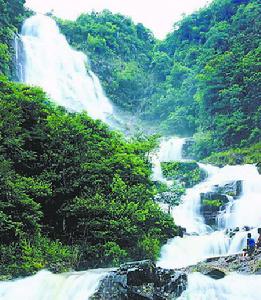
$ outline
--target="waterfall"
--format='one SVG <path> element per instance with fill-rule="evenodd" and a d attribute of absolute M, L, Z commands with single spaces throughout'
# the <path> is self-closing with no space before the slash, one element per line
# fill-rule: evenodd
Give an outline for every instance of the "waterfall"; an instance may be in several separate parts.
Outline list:
<path fill-rule="evenodd" d="M 19 81 L 24 81 L 24 77 L 23 70 L 24 70 L 23 66 L 24 58 L 23 45 L 19 35 L 15 35 L 14 38 L 14 44 L 15 54 L 14 58 L 15 70 L 16 70 L 15 75 L 15 79 Z"/>
<path fill-rule="evenodd" d="M 163 246 L 158 264 L 160 267 L 171 268 L 183 267 L 191 265 L 210 257 L 239 253 L 243 249 L 246 244 L 246 231 L 240 230 L 231 238 L 226 234 L 225 230 L 231 228 L 247 226 L 253 227 L 251 231 L 254 238 L 257 238 L 257 228 L 261 223 L 261 203 L 260 199 L 261 189 L 261 178 L 255 166 L 251 165 L 233 166 L 228 166 L 221 168 L 200 164 L 201 168 L 208 172 L 209 176 L 206 181 L 201 183 L 190 189 L 188 189 L 186 195 L 183 196 L 181 204 L 173 209 L 172 214 L 176 224 L 186 228 L 189 235 L 187 235 L 182 238 L 176 237 Z M 232 201 L 232 209 L 227 209 L 223 214 L 222 218 L 226 220 L 224 226 L 224 230 L 215 231 L 205 224 L 200 213 L 200 193 L 211 191 L 215 185 L 223 185 L 228 182 L 236 180 L 243 180 L 243 192 L 239 199 Z"/>
<path fill-rule="evenodd" d="M 163 176 L 161 166 L 161 162 L 165 162 L 176 161 L 182 160 L 182 149 L 186 139 L 184 138 L 173 137 L 171 138 L 163 138 L 161 139 L 158 151 L 154 153 L 151 155 L 152 169 L 152 180 L 162 182 L 167 184 L 171 184 L 172 182 L 166 180 Z"/>
<path fill-rule="evenodd" d="M 70 111 L 75 112 L 87 111 L 91 117 L 105 121 L 113 112 L 112 105 L 104 93 L 98 78 L 90 69 L 87 58 L 82 52 L 76 51 L 71 48 L 65 38 L 59 31 L 59 29 L 54 20 L 44 15 L 36 15 L 27 19 L 23 24 L 21 38 L 23 45 L 23 55 L 20 59 L 23 65 L 23 75 L 21 80 L 31 85 L 42 87 L 53 101 Z"/>
<path fill-rule="evenodd" d="M 34 275 L 26 278 L 13 281 L 4 282 L 0 282 L 0 300 L 66 300 L 87 300 L 95 291 L 98 287 L 100 280 L 106 276 L 107 271 L 103 269 L 98 269 L 96 270 L 91 270 L 83 272 L 75 272 L 56 275 L 46 271 L 41 271 Z"/>
<path fill-rule="evenodd" d="M 218 280 L 212 279 L 206 276 L 202 275 L 198 273 L 193 273 L 188 276 L 188 288 L 177 300 L 260 300 L 261 275 L 245 275 L 233 274 L 229 275 L 222 279 Z"/>

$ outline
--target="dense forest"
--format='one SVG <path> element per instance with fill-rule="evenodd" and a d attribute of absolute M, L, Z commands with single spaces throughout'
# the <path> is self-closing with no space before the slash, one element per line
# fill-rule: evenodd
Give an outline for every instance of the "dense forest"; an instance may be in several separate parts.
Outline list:
<path fill-rule="evenodd" d="M 119 133 L 112 131 L 100 121 L 93 121 L 86 113 L 74 114 L 54 105 L 41 89 L 15 83 L 14 46 L 14 36 L 20 31 L 22 22 L 31 13 L 24 8 L 24 0 L 0 1 L 0 275 L 26 275 L 43 268 L 59 271 L 96 266 L 118 265 L 121 261 L 144 258 L 157 258 L 162 243 L 179 233 L 170 215 L 164 213 L 153 200 L 156 190 L 150 179 L 151 167 L 148 154 L 157 144 L 154 137 L 146 138 L 139 136 L 127 140 Z M 148 126 L 165 135 L 193 136 L 195 142 L 188 151 L 193 157 L 219 163 L 238 163 L 238 157 L 242 156 L 241 162 L 257 163 L 260 159 L 261 114 L 260 107 L 260 8 L 258 0 L 214 0 L 209 6 L 187 17 L 174 25 L 173 31 L 162 41 L 157 40 L 149 29 L 140 24 L 134 24 L 130 18 L 106 11 L 81 15 L 76 21 L 56 20 L 72 46 L 88 55 L 92 69 L 98 75 L 109 98 L 122 110 L 134 114 Z"/>
<path fill-rule="evenodd" d="M 30 88 L 21 84 L 12 83 L 1 77 L 0 82 L 0 159 L 0 234 L 0 249 L 1 255 L 0 274 L 26 274 L 45 267 L 60 271 L 70 267 L 84 267 L 100 265 L 116 264 L 123 260 L 146 257 L 156 258 L 160 249 L 160 245 L 178 232 L 171 217 L 161 211 L 158 205 L 153 202 L 154 189 L 149 177 L 151 173 L 147 153 L 156 145 L 153 139 L 144 141 L 140 139 L 126 142 L 122 136 L 110 130 L 100 121 L 94 121 L 85 114 L 73 114 L 51 104 L 42 91 L 37 88 Z"/>
<path fill-rule="evenodd" d="M 261 131 L 260 104 L 261 89 L 260 84 L 260 21 L 261 9 L 258 0 L 215 0 L 207 7 L 195 13 L 184 18 L 174 26 L 174 30 L 162 41 L 156 40 L 150 31 L 141 24 L 135 25 L 130 19 L 120 15 L 115 15 L 107 11 L 100 13 L 83 14 L 75 22 L 58 20 L 61 29 L 72 46 L 88 54 L 93 68 L 101 79 L 106 92 L 112 101 L 125 110 L 129 110 L 150 124 L 157 124 L 157 128 L 165 135 L 176 134 L 184 136 L 194 135 L 196 143 L 191 151 L 197 159 L 209 156 L 213 152 L 222 151 L 232 148 L 246 148 L 253 144 L 260 142 Z"/>
<path fill-rule="evenodd" d="M 156 145 L 154 137 L 147 139 L 139 137 L 126 140 L 121 134 L 112 131 L 100 121 L 93 121 L 86 113 L 74 114 L 54 105 L 40 88 L 32 88 L 9 80 L 15 79 L 13 62 L 14 50 L 13 37 L 20 29 L 22 21 L 30 13 L 23 8 L 24 1 L 1 1 L 1 35 L 0 116 L 0 278 L 11 276 L 23 276 L 44 268 L 59 272 L 72 268 L 76 269 L 97 266 L 117 265 L 122 261 L 140 259 L 145 257 L 154 259 L 158 256 L 161 246 L 169 238 L 177 235 L 177 229 L 171 217 L 163 212 L 153 200 L 155 188 L 150 179 L 151 169 L 148 154 Z"/>

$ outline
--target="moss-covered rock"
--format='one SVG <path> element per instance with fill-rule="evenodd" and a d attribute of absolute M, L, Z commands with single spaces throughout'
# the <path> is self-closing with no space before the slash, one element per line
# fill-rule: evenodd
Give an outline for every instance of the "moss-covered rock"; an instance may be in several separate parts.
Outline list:
<path fill-rule="evenodd" d="M 197 184 L 206 178 L 206 174 L 199 166 L 196 161 L 182 162 L 175 161 L 173 162 L 162 162 L 161 164 L 162 170 L 164 177 L 168 179 L 169 180 L 179 180 L 179 181 L 184 183 L 187 188 L 191 187 Z"/>
<path fill-rule="evenodd" d="M 206 224 L 211 226 L 215 225 L 217 216 L 220 211 L 225 209 L 225 205 L 229 202 L 229 197 L 233 197 L 233 199 L 237 199 L 241 195 L 242 191 L 242 181 L 239 180 L 235 181 L 228 182 L 223 185 L 217 185 L 213 186 L 212 192 L 201 193 L 200 198 L 201 196 L 201 213 L 205 220 Z"/>
<path fill-rule="evenodd" d="M 211 226 L 215 225 L 216 218 L 221 208 L 229 201 L 226 195 L 221 194 L 214 192 L 208 192 L 206 193 L 201 193 L 200 198 L 201 196 L 201 214 L 203 215 L 206 224 Z"/>

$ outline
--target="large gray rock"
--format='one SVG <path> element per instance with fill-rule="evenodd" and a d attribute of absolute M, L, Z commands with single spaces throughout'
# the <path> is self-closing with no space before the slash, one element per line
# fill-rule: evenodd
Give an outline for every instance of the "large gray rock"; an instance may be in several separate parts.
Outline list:
<path fill-rule="evenodd" d="M 128 263 L 121 266 L 118 270 L 110 272 L 102 281 L 97 291 L 90 299 L 93 300 L 121 300 L 125 299 L 134 300 L 162 300 L 175 299 L 180 296 L 187 286 L 187 275 L 183 272 L 158 268 L 156 267 L 154 263 L 148 260 L 143 261 Z"/>

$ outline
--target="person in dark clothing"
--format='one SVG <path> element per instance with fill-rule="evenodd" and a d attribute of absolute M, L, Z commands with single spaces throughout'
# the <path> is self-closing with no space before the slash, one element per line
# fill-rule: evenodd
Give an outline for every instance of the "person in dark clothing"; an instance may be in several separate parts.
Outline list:
<path fill-rule="evenodd" d="M 247 248 L 248 256 L 252 256 L 253 252 L 254 254 L 255 248 L 255 240 L 251 237 L 251 233 L 248 233 L 247 236 Z"/>
<path fill-rule="evenodd" d="M 261 228 L 258 228 L 258 230 L 259 236 L 257 241 L 256 246 L 257 249 L 261 248 Z"/>

